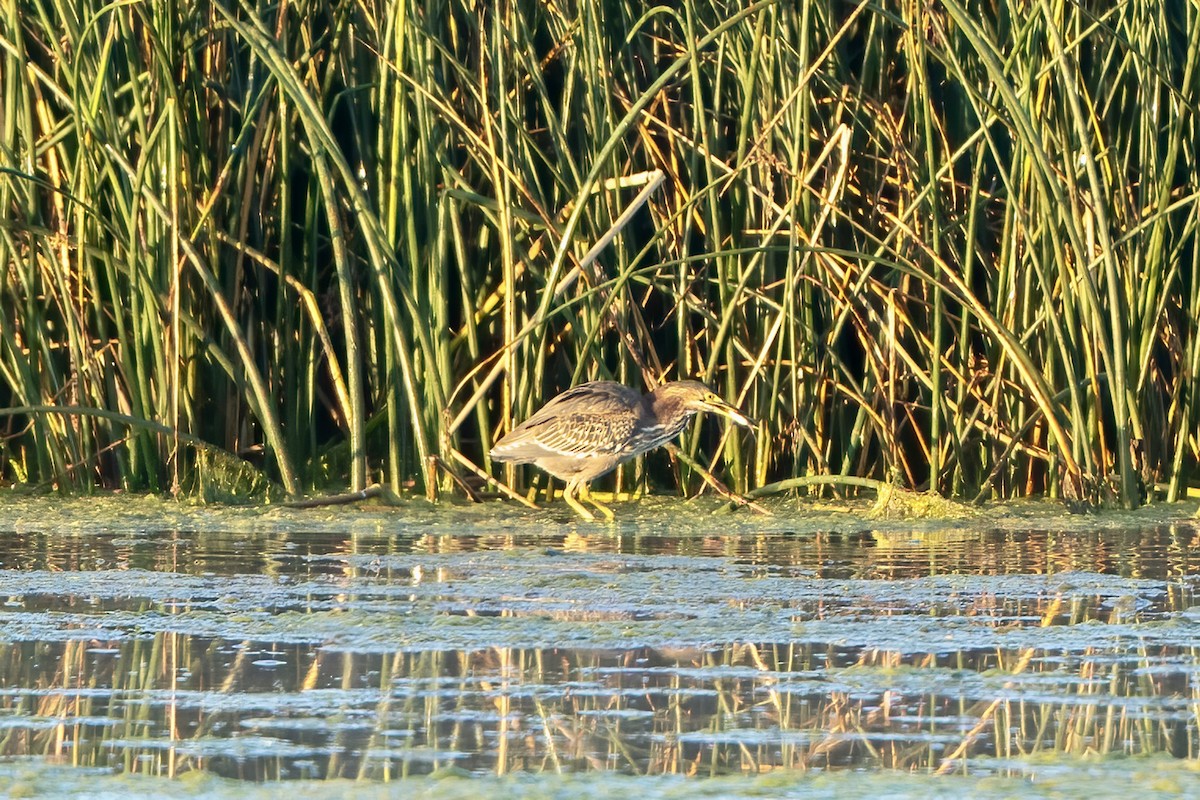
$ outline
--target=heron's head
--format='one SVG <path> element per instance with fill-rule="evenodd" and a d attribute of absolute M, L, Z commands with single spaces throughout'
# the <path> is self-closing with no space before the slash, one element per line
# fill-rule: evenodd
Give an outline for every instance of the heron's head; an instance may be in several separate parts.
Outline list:
<path fill-rule="evenodd" d="M 701 382 L 690 380 L 668 384 L 656 390 L 655 394 L 671 402 L 679 403 L 689 413 L 706 412 L 721 416 L 740 426 L 753 430 L 755 423 Z"/>

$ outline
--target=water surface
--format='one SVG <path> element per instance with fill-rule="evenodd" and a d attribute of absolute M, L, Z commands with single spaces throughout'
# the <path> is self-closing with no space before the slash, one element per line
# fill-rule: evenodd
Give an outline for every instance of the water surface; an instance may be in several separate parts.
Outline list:
<path fill-rule="evenodd" d="M 1114 786 L 1151 764 L 1182 792 L 1200 765 L 1200 609 L 1195 608 L 1197 531 L 1187 508 L 1090 518 L 1066 517 L 1050 506 L 1016 507 L 943 523 L 870 522 L 862 514 L 785 508 L 774 517 L 708 517 L 706 506 L 661 503 L 611 526 L 578 524 L 558 513 L 448 507 L 319 511 L 190 509 L 133 500 L 0 507 L 0 787 L 70 786 L 122 775 L 203 787 L 239 795 L 261 781 L 389 791 L 390 781 L 443 796 L 461 784 L 492 792 L 573 796 L 572 776 L 637 782 L 639 795 L 758 793 L 765 775 L 779 776 L 772 793 L 840 796 L 906 770 L 917 775 L 916 797 L 969 780 L 976 795 L 990 784 L 1032 791 L 1060 778 L 1072 786 Z"/>

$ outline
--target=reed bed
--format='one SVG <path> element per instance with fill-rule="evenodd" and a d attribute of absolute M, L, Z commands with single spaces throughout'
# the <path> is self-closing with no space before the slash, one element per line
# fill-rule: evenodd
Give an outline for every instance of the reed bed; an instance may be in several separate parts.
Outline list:
<path fill-rule="evenodd" d="M 447 480 L 435 465 L 487 464 L 490 443 L 559 389 L 595 377 L 648 386 L 663 378 L 702 377 L 762 423 L 758 438 L 717 437 L 709 424 L 685 438 L 685 452 L 708 454 L 736 490 L 810 474 L 871 477 L 969 498 L 1050 492 L 1089 502 L 1138 505 L 1155 485 L 1171 500 L 1184 496 L 1197 465 L 1199 410 L 1192 390 L 1200 363 L 1200 249 L 1196 248 L 1200 10 L 1194 2 L 1063 3 L 1058 0 L 686 3 L 651 7 L 617 3 L 336 2 L 143 4 L 14 0 L 0 15 L 0 482 L 193 491 L 249 464 L 291 495 L 342 483 L 424 491 Z M 647 469 L 662 484 L 665 459 Z"/>

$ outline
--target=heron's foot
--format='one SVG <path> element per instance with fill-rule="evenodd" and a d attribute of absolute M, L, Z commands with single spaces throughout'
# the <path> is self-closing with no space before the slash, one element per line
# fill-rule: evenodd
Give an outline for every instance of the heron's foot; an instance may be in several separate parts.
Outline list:
<path fill-rule="evenodd" d="M 615 515 L 611 508 L 601 503 L 593 498 L 589 497 L 588 501 L 605 517 L 606 521 L 611 522 L 615 521 Z"/>
<path fill-rule="evenodd" d="M 582 518 L 591 521 L 595 521 L 597 517 L 576 499 L 569 495 L 565 495 L 564 498 L 574 511 Z"/>
<path fill-rule="evenodd" d="M 576 486 L 569 482 L 563 493 L 564 498 L 567 503 L 578 515 L 584 519 L 592 521 L 596 519 L 595 515 L 590 511 L 576 499 L 575 494 Z"/>
<path fill-rule="evenodd" d="M 592 495 L 589 488 L 584 486 L 581 491 L 582 497 L 604 515 L 605 519 L 609 522 L 615 521 L 615 514 L 610 508 L 599 501 Z"/>

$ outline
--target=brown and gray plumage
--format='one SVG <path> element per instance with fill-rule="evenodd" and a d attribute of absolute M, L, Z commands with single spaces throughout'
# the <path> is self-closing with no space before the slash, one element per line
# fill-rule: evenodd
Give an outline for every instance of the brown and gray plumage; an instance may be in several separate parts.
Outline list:
<path fill-rule="evenodd" d="M 583 495 L 609 519 L 614 518 L 611 510 L 588 496 L 586 484 L 626 461 L 672 440 L 678 436 L 697 412 L 705 411 L 717 414 L 747 428 L 753 428 L 752 422 L 701 382 L 688 380 L 666 384 L 643 396 L 635 390 L 615 382 L 600 381 L 581 384 L 556 396 L 531 417 L 497 442 L 489 454 L 493 460 L 519 463 L 530 463 L 567 482 L 563 497 L 575 511 L 587 519 L 596 518 L 575 497 L 575 491 L 583 486 Z"/>

